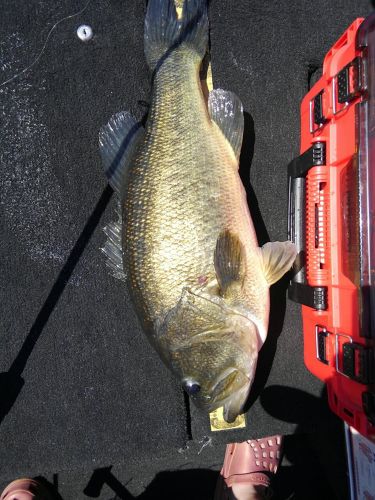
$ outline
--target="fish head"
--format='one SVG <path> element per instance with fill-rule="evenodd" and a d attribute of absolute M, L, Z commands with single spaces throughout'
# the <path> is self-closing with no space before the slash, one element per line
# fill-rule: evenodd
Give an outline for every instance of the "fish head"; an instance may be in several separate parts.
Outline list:
<path fill-rule="evenodd" d="M 166 318 L 167 322 L 166 326 L 170 340 L 168 356 L 169 364 L 173 371 L 179 378 L 183 387 L 198 408 L 210 412 L 222 406 L 224 407 L 224 418 L 229 422 L 233 422 L 241 412 L 248 396 L 255 373 L 259 347 L 257 326 L 250 319 L 229 308 L 221 301 L 214 302 L 201 297 L 194 297 L 184 303 L 173 317 Z"/>
<path fill-rule="evenodd" d="M 222 325 L 222 329 L 215 332 L 202 332 L 198 339 L 193 340 L 190 346 L 185 346 L 174 353 L 174 361 L 178 362 L 182 385 L 197 407 L 210 412 L 222 406 L 224 407 L 224 417 L 226 421 L 231 422 L 240 414 L 247 399 L 254 376 L 258 354 L 257 343 L 257 334 L 255 324 L 247 320 L 241 322 L 242 318 L 230 318 L 229 324 Z M 234 326 L 233 330 L 227 326 Z"/>

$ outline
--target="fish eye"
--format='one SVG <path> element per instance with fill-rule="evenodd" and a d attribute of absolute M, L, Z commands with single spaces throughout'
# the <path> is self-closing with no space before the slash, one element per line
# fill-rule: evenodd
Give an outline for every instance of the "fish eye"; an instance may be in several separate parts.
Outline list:
<path fill-rule="evenodd" d="M 201 387 L 197 382 L 190 380 L 186 380 L 183 385 L 186 392 L 190 395 L 194 395 L 198 393 L 201 389 Z"/>

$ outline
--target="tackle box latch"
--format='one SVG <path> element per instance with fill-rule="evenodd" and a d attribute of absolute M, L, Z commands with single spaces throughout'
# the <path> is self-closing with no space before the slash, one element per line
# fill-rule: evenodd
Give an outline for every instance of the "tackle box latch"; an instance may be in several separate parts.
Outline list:
<path fill-rule="evenodd" d="M 316 341 L 316 356 L 318 360 L 327 365 L 329 364 L 328 357 L 327 341 L 330 334 L 324 326 L 316 325 L 315 329 Z"/>
<path fill-rule="evenodd" d="M 339 103 L 343 104 L 351 101 L 359 95 L 363 88 L 362 83 L 362 65 L 360 57 L 356 57 L 340 71 L 337 75 L 337 98 Z"/>
<path fill-rule="evenodd" d="M 326 310 L 328 306 L 327 301 L 327 287 L 323 286 L 311 286 L 307 283 L 306 270 L 306 176 L 311 167 L 325 165 L 326 161 L 326 143 L 322 141 L 315 143 L 305 152 L 290 162 L 288 166 L 288 239 L 296 244 L 298 254 L 294 270 L 294 275 L 291 281 L 288 291 L 289 298 L 295 302 L 305 305 L 317 310 Z"/>
<path fill-rule="evenodd" d="M 310 100 L 309 109 L 310 133 L 312 134 L 320 128 L 328 121 L 324 113 L 324 88 L 314 97 Z"/>
<path fill-rule="evenodd" d="M 374 383 L 374 350 L 370 347 L 366 347 L 358 343 L 352 342 L 347 342 L 342 345 L 342 373 L 353 380 L 366 385 Z"/>
<path fill-rule="evenodd" d="M 333 114 L 336 115 L 348 108 L 351 102 L 364 93 L 365 86 L 364 77 L 363 62 L 361 57 L 357 56 L 332 78 L 332 100 Z"/>

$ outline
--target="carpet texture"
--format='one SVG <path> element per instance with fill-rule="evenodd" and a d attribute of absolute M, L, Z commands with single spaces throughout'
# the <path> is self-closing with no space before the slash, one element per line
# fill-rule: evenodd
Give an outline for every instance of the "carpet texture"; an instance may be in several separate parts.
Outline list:
<path fill-rule="evenodd" d="M 109 466 L 127 461 L 139 466 L 164 455 L 163 467 L 172 469 L 189 446 L 196 450 L 187 461 L 192 467 L 202 445 L 207 444 L 207 467 L 217 467 L 226 443 L 277 433 L 316 432 L 338 422 L 328 411 L 323 385 L 304 368 L 300 307 L 286 300 L 287 278 L 272 287 L 269 337 L 261 352 L 256 380 L 247 410 L 247 429 L 211 434 L 207 417 L 186 402 L 181 388 L 158 359 L 142 333 L 124 286 L 108 274 L 100 248 L 106 240 L 101 228 L 115 217 L 116 200 L 104 179 L 98 149 L 98 129 L 117 111 L 130 110 L 139 120 L 147 113 L 150 81 L 143 54 L 143 27 L 145 1 L 93 0 L 87 4 L 76 0 L 54 1 L 1 1 L 0 34 L 0 75 L 1 137 L 0 216 L 1 327 L 0 372 L 0 478 L 5 480 L 20 475 Z M 367 0 L 304 1 L 234 1 L 212 0 L 209 7 L 211 50 L 214 87 L 235 91 L 242 101 L 245 109 L 245 133 L 240 169 L 260 243 L 286 239 L 287 198 L 286 165 L 299 153 L 299 106 L 314 72 L 318 70 L 328 49 L 355 18 L 369 14 L 372 5 Z M 83 43 L 75 33 L 82 23 L 92 26 L 94 37 Z M 35 61 L 33 66 L 9 82 L 1 85 Z M 50 31 L 57 21 L 85 9 L 80 14 L 60 22 Z"/>

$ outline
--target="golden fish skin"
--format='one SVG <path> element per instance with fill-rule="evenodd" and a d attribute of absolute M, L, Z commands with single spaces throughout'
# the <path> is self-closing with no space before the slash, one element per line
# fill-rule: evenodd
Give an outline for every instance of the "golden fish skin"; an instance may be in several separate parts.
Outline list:
<path fill-rule="evenodd" d="M 258 245 L 243 186 L 238 173 L 238 159 L 243 130 L 242 105 L 234 94 L 220 90 L 211 93 L 208 106 L 204 98 L 199 77 L 199 69 L 207 47 L 208 25 L 206 6 L 204 0 L 184 0 L 181 18 L 177 18 L 172 0 L 149 0 L 145 24 L 145 52 L 152 74 L 152 89 L 151 104 L 145 129 L 126 162 L 126 174 L 121 185 L 123 266 L 131 296 L 144 329 L 153 345 L 163 360 L 179 378 L 197 405 L 211 410 L 225 404 L 224 416 L 229 420 L 234 420 L 243 407 L 254 376 L 258 351 L 266 338 L 269 312 L 269 286 L 273 279 L 291 267 L 295 254 L 291 244 L 278 244 L 276 261 L 284 253 L 283 268 L 274 265 L 276 254 L 269 245 L 265 259 Z"/>
<path fill-rule="evenodd" d="M 145 320 L 152 322 L 172 308 L 180 297 L 184 286 L 198 286 L 203 279 L 210 281 L 216 277 L 213 262 L 213 257 L 218 237 L 224 229 L 232 229 L 245 244 L 248 267 L 248 294 L 256 314 L 261 318 L 267 318 L 268 300 L 258 300 L 263 295 L 267 295 L 268 287 L 259 265 L 258 245 L 246 202 L 246 196 L 238 174 L 238 164 L 233 152 L 217 126 L 209 118 L 200 86 L 198 70 L 199 61 L 180 64 L 184 54 L 176 54 L 158 74 L 155 80 L 151 107 L 144 140 L 129 172 L 129 181 L 124 191 L 123 212 L 123 249 L 132 292 Z"/>

